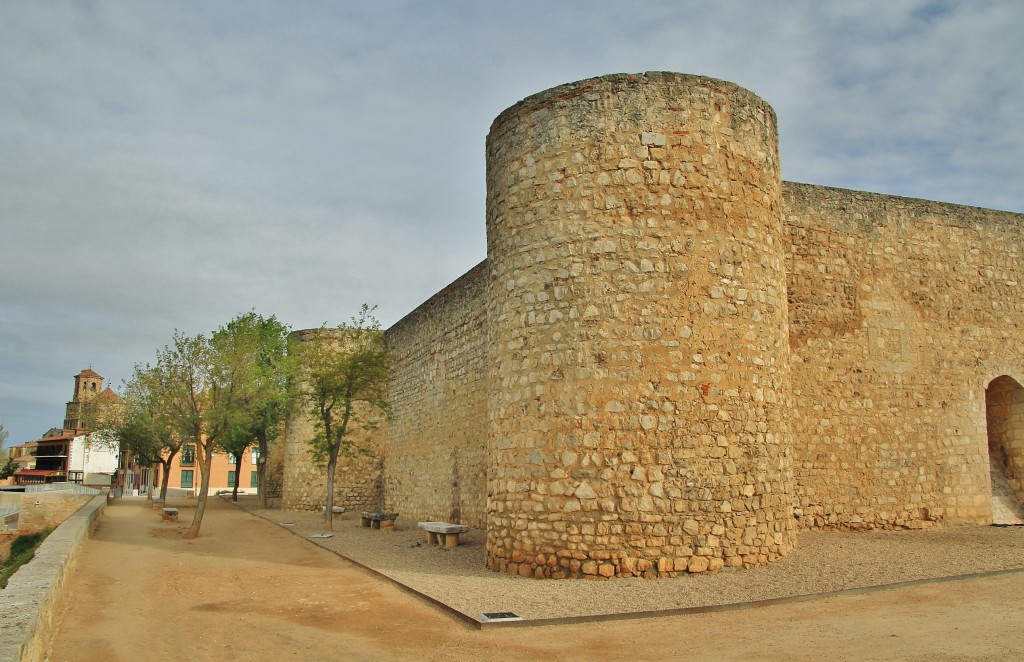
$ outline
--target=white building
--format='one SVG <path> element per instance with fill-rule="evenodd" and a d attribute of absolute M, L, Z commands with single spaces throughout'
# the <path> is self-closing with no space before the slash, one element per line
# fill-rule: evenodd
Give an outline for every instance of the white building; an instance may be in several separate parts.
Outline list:
<path fill-rule="evenodd" d="M 80 434 L 74 437 L 70 445 L 67 470 L 69 481 L 91 486 L 110 486 L 118 469 L 119 459 L 119 444 L 116 439 L 105 437 L 102 432 Z"/>

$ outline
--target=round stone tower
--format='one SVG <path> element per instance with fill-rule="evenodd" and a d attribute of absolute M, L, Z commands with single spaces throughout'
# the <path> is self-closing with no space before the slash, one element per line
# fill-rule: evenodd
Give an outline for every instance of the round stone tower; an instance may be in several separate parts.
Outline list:
<path fill-rule="evenodd" d="M 487 139 L 488 312 L 490 365 L 487 565 L 493 570 L 538 577 L 659 575 L 763 564 L 788 552 L 794 544 L 793 485 L 787 416 L 789 402 L 787 305 L 776 120 L 773 108 L 748 91 L 725 81 L 672 73 L 607 76 L 568 84 L 531 96 L 499 115 Z"/>

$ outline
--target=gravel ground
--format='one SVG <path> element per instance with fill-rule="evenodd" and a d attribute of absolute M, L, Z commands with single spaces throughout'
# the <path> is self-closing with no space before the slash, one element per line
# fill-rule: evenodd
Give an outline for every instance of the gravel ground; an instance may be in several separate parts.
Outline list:
<path fill-rule="evenodd" d="M 1024 527 L 954 527 L 920 531 L 802 532 L 796 550 L 784 559 L 760 568 L 652 580 L 619 578 L 603 581 L 526 579 L 491 572 L 484 569 L 484 531 L 474 529 L 461 536 L 461 546 L 452 550 L 426 544 L 426 534 L 413 523 L 399 518 L 392 532 L 360 528 L 358 513 L 347 513 L 334 521 L 334 537 L 310 540 L 308 536 L 322 531 L 323 514 L 294 511 L 255 509 L 255 497 L 239 497 L 238 505 L 317 544 L 382 573 L 477 620 L 483 613 L 511 611 L 526 620 L 656 611 L 746 602 L 1009 569 L 1024 569 Z"/>

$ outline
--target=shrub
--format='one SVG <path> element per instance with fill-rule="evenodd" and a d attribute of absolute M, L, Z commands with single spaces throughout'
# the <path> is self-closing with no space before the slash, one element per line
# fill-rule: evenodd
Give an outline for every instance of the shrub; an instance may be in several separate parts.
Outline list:
<path fill-rule="evenodd" d="M 15 556 L 19 555 L 29 550 L 33 550 L 44 539 L 46 534 L 43 532 L 27 534 L 21 535 L 12 541 L 11 546 L 10 555 Z"/>
<path fill-rule="evenodd" d="M 31 561 L 34 557 L 34 552 L 51 531 L 44 531 L 35 533 L 22 535 L 13 540 L 11 544 L 10 555 L 7 560 L 0 564 L 0 588 L 5 588 L 10 577 L 23 565 Z"/>

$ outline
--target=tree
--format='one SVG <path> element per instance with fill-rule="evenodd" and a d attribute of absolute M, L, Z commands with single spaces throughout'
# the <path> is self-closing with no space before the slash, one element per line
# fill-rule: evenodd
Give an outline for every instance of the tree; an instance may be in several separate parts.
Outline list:
<path fill-rule="evenodd" d="M 299 366 L 296 399 L 296 405 L 313 419 L 316 434 L 308 441 L 315 461 L 326 466 L 325 531 L 333 530 L 334 479 L 339 453 L 351 457 L 357 449 L 349 434 L 357 427 L 371 428 L 389 412 L 386 396 L 391 360 L 379 323 L 372 315 L 374 309 L 364 304 L 350 325 L 342 324 L 335 328 L 323 326 L 302 340 L 295 349 Z"/>
<path fill-rule="evenodd" d="M 105 409 L 100 421 L 101 427 L 111 431 L 120 444 L 121 450 L 131 453 L 139 463 L 153 467 L 162 466 L 161 479 L 160 501 L 166 501 L 172 460 L 180 451 L 185 438 L 174 427 L 167 413 L 167 404 L 169 385 L 168 376 L 159 364 L 155 366 L 136 364 L 132 378 L 124 386 L 124 403 L 122 407 Z"/>
<path fill-rule="evenodd" d="M 237 317 L 213 334 L 213 344 L 221 356 L 239 355 L 240 362 L 248 368 L 239 374 L 240 394 L 235 404 L 236 410 L 231 417 L 233 423 L 221 441 L 221 447 L 236 457 L 235 474 L 236 478 L 232 499 L 236 501 L 238 485 L 241 480 L 240 464 L 243 453 L 255 442 L 257 450 L 257 490 L 260 509 L 267 507 L 265 469 L 270 450 L 270 442 L 277 434 L 283 422 L 289 398 L 289 386 L 292 382 L 294 361 L 287 355 L 289 328 L 271 315 L 268 319 L 251 311 Z"/>
<path fill-rule="evenodd" d="M 182 436 L 194 438 L 198 447 L 197 458 L 201 474 L 201 483 L 197 496 L 195 516 L 184 537 L 193 538 L 199 534 L 208 498 L 213 453 L 234 427 L 256 428 L 253 415 L 265 402 L 266 385 L 260 365 L 262 334 L 248 331 L 267 321 L 253 313 L 241 316 L 208 337 L 201 335 L 187 337 L 179 332 L 175 332 L 173 344 L 158 353 L 157 364 L 165 370 L 169 377 L 170 394 L 167 410 L 173 425 Z"/>
<path fill-rule="evenodd" d="M 261 430 L 268 436 L 277 424 L 273 412 L 284 407 L 287 397 L 274 393 L 276 382 L 287 383 L 287 362 L 276 363 L 273 357 L 284 353 L 284 340 L 274 345 L 273 338 L 286 338 L 286 329 L 272 317 L 267 319 L 250 312 L 240 316 L 210 335 L 187 336 L 175 330 L 172 344 L 158 351 L 156 361 L 151 370 L 159 385 L 159 397 L 153 401 L 168 438 L 195 441 L 201 478 L 193 521 L 184 536 L 192 539 L 199 534 L 207 503 L 211 476 L 212 454 L 224 443 L 236 443 L 238 436 L 255 435 Z M 277 369 L 285 371 L 285 376 L 268 376 Z"/>
<path fill-rule="evenodd" d="M 223 435 L 232 424 L 233 408 L 240 394 L 238 374 L 244 369 L 237 354 L 222 352 L 204 334 L 190 337 L 175 331 L 172 344 L 158 351 L 156 367 L 167 377 L 167 396 L 162 405 L 171 427 L 179 437 L 194 439 L 197 445 L 197 458 L 201 475 L 201 484 L 197 493 L 196 510 L 191 524 L 183 537 L 192 538 L 198 536 L 208 499 L 212 455 Z"/>
<path fill-rule="evenodd" d="M 5 444 L 7 439 L 9 436 L 9 432 L 5 428 L 2 422 L 0 422 L 0 450 L 2 450 Z"/>

